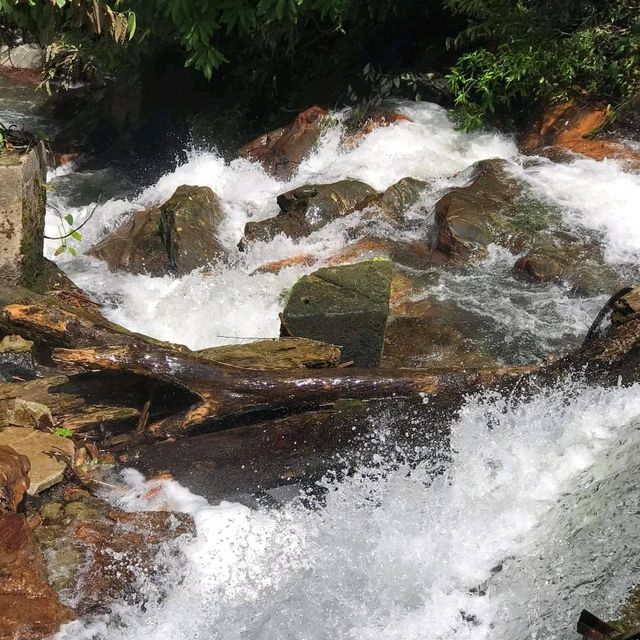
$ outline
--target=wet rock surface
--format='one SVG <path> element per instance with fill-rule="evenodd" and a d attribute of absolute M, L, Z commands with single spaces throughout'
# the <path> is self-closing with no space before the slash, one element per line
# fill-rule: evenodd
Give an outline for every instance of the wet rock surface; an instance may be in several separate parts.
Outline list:
<path fill-rule="evenodd" d="M 38 370 L 33 355 L 33 343 L 25 340 L 18 336 L 7 336 L 0 341 L 0 383 L 5 382 L 10 382 L 15 379 L 24 380 L 34 379 L 38 374 Z"/>
<path fill-rule="evenodd" d="M 338 267 L 323 268 L 299 280 L 293 288 L 281 317 L 283 335 L 306 337 L 341 346 L 343 361 L 353 361 L 356 366 L 369 367 L 379 366 L 382 353 L 385 326 L 388 314 L 392 275 L 392 264 L 387 261 L 371 261 Z"/>
<path fill-rule="evenodd" d="M 296 172 L 301 163 L 307 156 L 320 137 L 325 120 L 328 115 L 327 111 L 320 107 L 314 106 L 299 114 L 291 124 L 265 134 L 242 147 L 239 152 L 241 157 L 258 162 L 271 174 L 279 178 L 289 178 Z"/>
<path fill-rule="evenodd" d="M 193 518 L 185 514 L 162 511 L 128 513 L 119 510 L 84 490 L 69 486 L 59 493 L 58 497 L 42 507 L 39 514 L 41 524 L 35 529 L 34 534 L 45 554 L 47 570 L 51 584 L 78 615 L 108 611 L 115 601 L 124 600 L 142 605 L 136 587 L 139 581 L 153 581 L 153 576 L 167 569 L 158 556 L 164 544 L 194 532 Z M 176 546 L 168 552 L 179 553 Z"/>
<path fill-rule="evenodd" d="M 564 283 L 580 294 L 589 296 L 612 292 L 622 285 L 624 277 L 619 271 L 608 266 L 605 262 L 601 247 L 594 243 L 588 243 L 562 232 L 557 232 L 553 234 L 545 234 L 536 238 L 530 251 L 515 262 L 513 270 L 515 275 L 538 283 Z"/>
<path fill-rule="evenodd" d="M 196 355 L 215 361 L 242 368 L 262 370 L 274 370 L 308 368 L 336 367 L 340 360 L 340 349 L 332 345 L 317 341 L 303 338 L 282 338 L 277 340 L 265 340 L 244 344 L 215 347 L 198 351 Z"/>
<path fill-rule="evenodd" d="M 130 273 L 157 276 L 172 274 L 179 276 L 224 258 L 227 253 L 217 239 L 218 227 L 223 217 L 223 211 L 218 198 L 210 188 L 184 185 L 179 187 L 171 198 L 156 210 L 137 212 L 130 218 L 92 248 L 90 254 L 105 261 L 111 270 L 122 270 Z"/>
<path fill-rule="evenodd" d="M 8 427 L 0 430 L 0 444 L 10 447 L 14 450 L 27 458 L 30 464 L 29 477 L 30 483 L 28 489 L 29 495 L 35 495 L 57 483 L 63 479 L 65 469 L 73 462 L 75 450 L 74 443 L 69 439 L 34 429 L 22 427 Z"/>
<path fill-rule="evenodd" d="M 38 640 L 50 637 L 63 624 L 70 621 L 75 617 L 73 611 L 61 603 L 57 594 L 49 585 L 43 556 L 36 543 L 30 528 L 24 515 L 5 514 L 0 516 L 0 640 Z"/>
<path fill-rule="evenodd" d="M 442 254 L 452 261 L 459 261 L 485 257 L 487 248 L 490 243 L 498 241 L 509 242 L 509 231 L 505 214 L 508 208 L 522 193 L 522 186 L 506 171 L 506 161 L 494 159 L 481 161 L 472 166 L 468 172 L 471 181 L 469 185 L 452 189 L 437 202 L 435 208 L 435 221 L 430 243 L 433 251 Z"/>
<path fill-rule="evenodd" d="M 31 465 L 28 458 L 7 445 L 0 445 L 0 514 L 5 513 L 15 513 L 24 496 L 25 493 L 29 486 L 29 473 Z"/>
<path fill-rule="evenodd" d="M 620 142 L 608 130 L 613 113 L 607 104 L 590 100 L 572 100 L 547 109 L 536 123 L 532 125 L 524 137 L 521 147 L 525 153 L 539 154 L 559 162 L 571 160 L 574 154 L 579 154 L 597 161 L 609 159 L 618 161 L 634 172 L 640 170 L 640 155 L 638 151 Z M 625 133 L 629 133 L 621 122 L 620 129 Z"/>
<path fill-rule="evenodd" d="M 282 233 L 287 236 L 296 239 L 305 237 L 336 219 L 366 206 L 367 200 L 376 194 L 376 190 L 364 183 L 356 180 L 344 180 L 336 183 L 321 185 L 307 185 L 282 194 L 277 199 L 281 212 L 276 216 L 260 222 L 249 222 L 245 227 L 244 236 L 241 247 L 252 241 L 267 241 Z"/>
<path fill-rule="evenodd" d="M 415 302 L 407 301 L 397 306 L 389 318 L 386 328 L 382 366 L 392 368 L 416 367 L 421 368 L 472 368 L 496 365 L 495 361 L 483 353 L 471 337 L 475 333 L 468 325 L 470 319 L 456 305 L 425 301 Z"/>

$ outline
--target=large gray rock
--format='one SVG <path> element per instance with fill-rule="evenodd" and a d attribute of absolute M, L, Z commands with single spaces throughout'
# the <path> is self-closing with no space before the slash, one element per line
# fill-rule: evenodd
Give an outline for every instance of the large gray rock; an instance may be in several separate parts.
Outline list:
<path fill-rule="evenodd" d="M 252 241 L 268 241 L 280 234 L 296 239 L 306 237 L 311 233 L 320 229 L 334 220 L 361 208 L 377 193 L 372 187 L 360 181 L 347 179 L 332 184 L 316 185 L 307 185 L 282 194 L 276 199 L 281 210 L 277 216 L 258 222 L 251 222 L 246 224 L 241 247 Z"/>
<path fill-rule="evenodd" d="M 12 152 L 0 151 L 0 281 L 16 284 L 30 286 L 42 266 L 44 223 L 46 200 L 46 154 L 43 144 L 23 154 Z"/>
<path fill-rule="evenodd" d="M 44 52 L 40 46 L 36 44 L 30 43 L 20 45 L 11 49 L 6 48 L 0 49 L 0 66 L 5 65 L 17 69 L 40 69 L 44 63 Z"/>
<path fill-rule="evenodd" d="M 305 337 L 341 346 L 343 361 L 353 361 L 356 366 L 369 367 L 379 366 L 382 355 L 385 327 L 388 318 L 392 275 L 392 264 L 387 261 L 370 261 L 356 264 L 322 269 L 300 279 L 293 288 L 281 317 L 282 324 L 281 335 Z"/>
<path fill-rule="evenodd" d="M 173 196 L 159 208 L 136 213 L 91 249 L 90 254 L 105 261 L 111 270 L 121 270 L 136 274 L 147 274 L 153 276 L 163 276 L 168 274 L 185 275 L 193 270 L 221 260 L 226 256 L 226 252 L 218 238 L 218 229 L 224 215 L 221 203 L 215 193 L 207 187 L 183 185 L 177 188 Z"/>

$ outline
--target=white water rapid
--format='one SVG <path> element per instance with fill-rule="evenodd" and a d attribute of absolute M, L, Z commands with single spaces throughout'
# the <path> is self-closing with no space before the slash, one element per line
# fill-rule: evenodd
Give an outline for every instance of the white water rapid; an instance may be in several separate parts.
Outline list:
<path fill-rule="evenodd" d="M 439 464 L 426 461 L 423 449 L 397 449 L 395 459 L 379 456 L 340 480 L 325 478 L 322 499 L 288 499 L 281 507 L 254 509 L 235 503 L 211 504 L 174 481 L 148 481 L 130 469 L 114 480 L 122 487 L 106 497 L 126 510 L 173 509 L 193 514 L 197 535 L 179 542 L 180 556 L 169 545 L 164 562 L 169 568 L 157 582 L 137 585 L 144 604 L 116 606 L 111 614 L 66 624 L 55 640 L 565 640 L 573 637 L 578 612 L 585 606 L 605 618 L 614 615 L 631 587 L 640 581 L 640 492 L 637 481 L 640 456 L 640 389 L 636 387 L 600 390 L 573 380 L 517 405 L 495 394 L 469 398 L 452 426 L 451 449 Z M 235 249 L 246 221 L 267 218 L 277 211 L 275 195 L 299 185 L 356 177 L 380 190 L 407 176 L 430 181 L 414 212 L 415 228 L 402 232 L 419 238 L 430 221 L 424 214 L 448 186 L 465 183 L 464 170 L 477 160 L 495 157 L 507 159 L 511 171 L 529 183 L 537 196 L 560 209 L 563 223 L 575 233 L 598 237 L 613 268 L 640 261 L 640 175 L 625 172 L 615 163 L 577 159 L 564 165 L 520 156 L 512 139 L 494 132 L 468 135 L 455 130 L 441 107 L 413 103 L 399 109 L 413 120 L 373 131 L 354 150 L 341 149 L 341 113 L 290 183 L 279 182 L 246 160 L 225 161 L 215 150 L 191 149 L 188 160 L 139 193 L 104 172 L 77 174 L 69 165 L 52 174 L 47 233 L 55 236 L 59 214 L 72 213 L 77 224 L 85 220 L 102 194 L 93 218 L 83 229 L 78 258 L 56 258 L 73 280 L 104 304 L 107 317 L 134 330 L 197 348 L 277 335 L 283 294 L 302 274 L 311 271 L 348 242 L 358 217 L 343 218 L 299 242 L 280 237 L 240 253 Z M 429 274 L 419 297 L 455 302 L 477 322 L 475 335 L 496 358 L 512 363 L 531 362 L 578 343 L 607 296 L 578 297 L 561 285 L 528 285 L 511 277 L 512 255 L 496 245 L 482 264 L 462 270 Z M 227 265 L 179 278 L 153 278 L 114 273 L 83 252 L 134 210 L 161 203 L 182 183 L 210 186 L 222 199 L 227 213 L 223 239 L 232 257 Z M 277 274 L 254 273 L 263 263 L 301 254 L 317 256 L 314 267 L 290 267 Z M 375 436 L 383 443 L 390 437 L 385 416 L 379 415 Z M 429 427 L 407 420 L 407 430 Z M 58 243 L 51 241 L 45 251 L 51 257 Z"/>

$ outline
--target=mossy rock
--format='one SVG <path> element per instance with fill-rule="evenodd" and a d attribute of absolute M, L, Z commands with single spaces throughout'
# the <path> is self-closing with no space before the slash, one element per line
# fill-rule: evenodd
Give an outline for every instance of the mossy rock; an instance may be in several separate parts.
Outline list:
<path fill-rule="evenodd" d="M 305 337 L 341 346 L 343 361 L 353 361 L 356 366 L 377 367 L 381 361 L 386 323 L 389 312 L 389 302 L 393 272 L 391 262 L 379 260 L 322 269 L 300 279 L 292 289 L 282 316 L 282 335 Z"/>

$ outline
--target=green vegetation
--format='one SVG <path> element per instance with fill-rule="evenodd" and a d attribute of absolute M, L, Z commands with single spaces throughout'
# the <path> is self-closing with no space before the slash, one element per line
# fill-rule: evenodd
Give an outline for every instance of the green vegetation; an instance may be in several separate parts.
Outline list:
<path fill-rule="evenodd" d="M 420 98 L 432 91 L 440 95 L 448 87 L 461 124 L 470 130 L 491 119 L 516 118 L 523 108 L 530 110 L 533 102 L 562 100 L 587 91 L 618 107 L 638 91 L 640 75 L 640 0 L 291 0 L 0 0 L 0 22 L 26 30 L 47 47 L 46 87 L 79 81 L 105 83 L 141 58 L 152 59 L 169 50 L 209 78 L 218 74 L 232 75 L 264 97 L 270 86 L 274 95 L 282 83 L 308 83 L 335 67 L 346 73 L 343 100 L 357 100 L 372 108 L 391 95 Z"/>
<path fill-rule="evenodd" d="M 562 101 L 585 91 L 608 101 L 616 108 L 638 92 L 640 80 L 640 2 L 636 0 L 445 0 L 450 10 L 466 15 L 470 25 L 450 44 L 469 49 L 461 55 L 449 74 L 449 81 L 459 115 L 465 128 L 479 127 L 488 115 L 517 114 L 522 107 L 530 108 L 532 101 Z"/>

